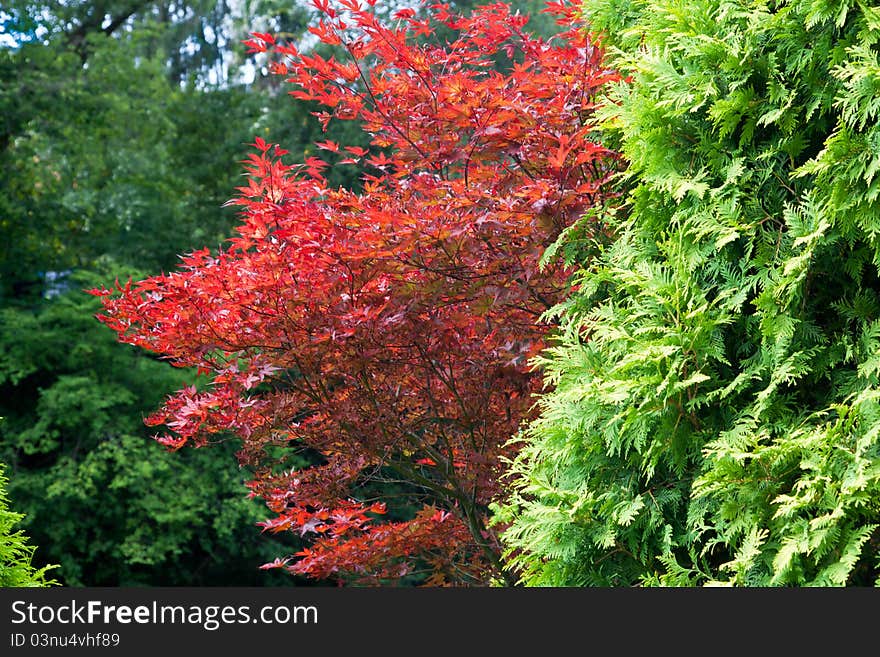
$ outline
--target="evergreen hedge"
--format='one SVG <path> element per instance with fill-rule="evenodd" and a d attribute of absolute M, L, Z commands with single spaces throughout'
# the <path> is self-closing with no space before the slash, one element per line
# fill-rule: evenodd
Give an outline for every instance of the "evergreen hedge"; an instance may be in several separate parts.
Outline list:
<path fill-rule="evenodd" d="M 35 567 L 32 562 L 35 546 L 31 545 L 23 530 L 16 528 L 24 516 L 11 510 L 6 489 L 8 482 L 5 472 L 5 466 L 0 463 L 0 588 L 15 587 L 46 587 L 58 583 L 49 577 L 47 572 L 55 566 Z"/>
<path fill-rule="evenodd" d="M 578 258 L 577 232 L 565 234 L 554 250 L 580 265 L 571 297 L 551 313 L 560 326 L 558 342 L 539 359 L 549 387 L 539 399 L 540 416 L 521 432 L 522 452 L 512 467 L 510 495 L 495 517 L 508 526 L 504 536 L 511 565 L 528 585 L 738 585 L 742 586 L 877 585 L 880 536 L 880 176 L 880 7 L 861 1 L 590 0 L 585 9 L 592 29 L 603 38 L 610 65 L 630 78 L 606 92 L 602 138 L 628 160 L 618 203 L 601 210 L 616 234 L 598 258 Z"/>

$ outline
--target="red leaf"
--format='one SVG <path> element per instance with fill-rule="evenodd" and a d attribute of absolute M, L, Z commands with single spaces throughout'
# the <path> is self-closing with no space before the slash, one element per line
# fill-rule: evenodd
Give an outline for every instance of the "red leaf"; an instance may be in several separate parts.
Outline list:
<path fill-rule="evenodd" d="M 318 148 L 326 150 L 333 152 L 339 152 L 339 145 L 332 141 L 328 140 L 323 142 L 315 142 L 315 144 Z"/>

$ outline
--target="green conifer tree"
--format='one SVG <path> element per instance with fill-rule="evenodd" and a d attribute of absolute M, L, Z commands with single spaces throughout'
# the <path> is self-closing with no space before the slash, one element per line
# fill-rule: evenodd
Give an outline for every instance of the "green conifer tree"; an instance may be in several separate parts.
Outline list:
<path fill-rule="evenodd" d="M 0 587 L 46 587 L 57 583 L 46 574 L 53 566 L 38 568 L 31 563 L 35 547 L 30 544 L 28 538 L 21 529 L 15 527 L 24 516 L 11 510 L 6 490 L 8 480 L 5 475 L 5 466 L 0 463 Z"/>
<path fill-rule="evenodd" d="M 607 91 L 603 138 L 628 159 L 618 206 L 603 209 L 617 236 L 595 259 L 580 258 L 573 295 L 553 312 L 560 325 L 560 339 L 539 361 L 550 387 L 539 400 L 540 416 L 521 433 L 523 450 L 512 468 L 510 496 L 498 511 L 511 564 L 529 585 L 877 585 L 880 507 L 880 103 L 880 6 L 856 0 L 592 0 L 585 7 L 592 29 L 604 39 L 610 64 L 630 78 Z M 578 253 L 571 233 L 557 245 L 557 254 Z"/>

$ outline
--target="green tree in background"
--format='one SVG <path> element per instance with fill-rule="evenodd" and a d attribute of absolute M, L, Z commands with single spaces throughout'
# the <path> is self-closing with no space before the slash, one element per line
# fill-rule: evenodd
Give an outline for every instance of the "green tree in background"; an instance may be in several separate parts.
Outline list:
<path fill-rule="evenodd" d="M 219 91 L 202 102 L 196 126 L 177 119 L 189 116 L 197 94 L 173 88 L 164 77 L 158 63 L 143 62 L 135 66 L 125 45 L 108 39 L 105 49 L 95 54 L 87 71 L 80 71 L 75 57 L 41 46 L 25 46 L 15 54 L 0 50 L 11 83 L 0 97 L 10 121 L 18 113 L 23 122 L 0 155 L 0 168 L 4 175 L 0 205 L 0 292 L 17 303 L 40 295 L 45 272 L 90 267 L 99 256 L 112 255 L 118 260 L 156 269 L 166 268 L 196 239 L 220 241 L 233 216 L 222 208 L 221 184 L 235 184 L 232 164 L 242 149 L 254 120 L 247 121 L 247 97 L 234 91 Z M 29 93 L 41 98 L 45 106 L 37 109 L 27 101 Z M 237 110 L 243 115 L 236 124 L 222 119 Z M 16 77 L 16 72 L 29 64 L 35 68 Z"/>
<path fill-rule="evenodd" d="M 234 210 L 222 207 L 242 181 L 240 164 L 255 134 L 284 140 L 292 154 L 306 154 L 321 137 L 320 126 L 310 114 L 311 107 L 240 85 L 208 85 L 211 68 L 201 59 L 182 81 L 161 50 L 150 46 L 156 39 L 180 33 L 181 47 L 193 39 L 177 23 L 157 20 L 155 7 L 130 17 L 135 26 L 109 34 L 98 28 L 88 35 L 88 59 L 85 66 L 71 40 L 88 22 L 90 2 L 77 7 L 87 15 L 76 19 L 66 16 L 75 6 L 61 5 L 66 32 L 28 5 L 39 28 L 20 17 L 9 25 L 48 35 L 40 39 L 21 36 L 16 48 L 0 48 L 0 77 L 7 82 L 0 89 L 0 222 L 0 294 L 17 302 L 40 295 L 44 273 L 91 266 L 95 259 L 107 255 L 150 272 L 172 269 L 181 253 L 208 245 L 218 245 L 228 236 L 235 221 Z M 355 176 L 349 167 L 331 171 L 330 182 L 351 185 Z M 218 53 L 215 66 L 235 56 L 234 51 Z M 341 121 L 335 130 L 354 130 Z M 284 111 L 274 111 L 279 100 Z M 288 28 L 305 25 L 304 19 Z M 200 9 L 196 4 L 186 16 Z"/>
<path fill-rule="evenodd" d="M 221 207 L 241 181 L 239 164 L 255 131 L 269 129 L 265 101 L 243 87 L 199 86 L 193 73 L 182 87 L 162 55 L 149 56 L 148 41 L 168 37 L 161 22 L 113 31 L 92 30 L 85 60 L 67 35 L 84 21 L 69 17 L 54 30 L 34 5 L 43 38 L 24 38 L 17 46 L 0 48 L 0 249 L 0 415 L 0 458 L 9 464 L 9 493 L 15 509 L 25 512 L 24 527 L 39 549 L 35 557 L 59 564 L 57 578 L 69 585 L 254 585 L 292 582 L 257 568 L 276 551 L 254 524 L 264 516 L 258 503 L 250 499 L 227 450 L 172 459 L 151 438 L 141 419 L 163 396 L 196 376 L 155 360 L 141 358 L 112 340 L 92 318 L 98 305 L 81 290 L 96 284 L 173 266 L 179 253 L 225 238 L 235 219 L 231 210 Z M 58 6 L 58 11 L 90 11 L 85 4 Z"/>
<path fill-rule="evenodd" d="M 27 511 L 29 534 L 40 549 L 41 558 L 60 565 L 58 576 L 68 585 L 197 585 L 281 583 L 286 580 L 260 572 L 258 566 L 271 558 L 273 544 L 253 526 L 260 517 L 260 504 L 245 497 L 244 474 L 229 466 L 232 445 L 215 455 L 209 452 L 168 455 L 151 439 L 142 419 L 169 389 L 195 380 L 193 373 L 177 369 L 118 345 L 111 337 L 94 330 L 96 304 L 78 290 L 89 282 L 79 273 L 75 276 L 76 290 L 64 294 L 37 314 L 13 309 L 0 310 L 0 386 L 5 392 L 0 410 L 5 417 L 0 426 L 1 455 L 13 467 L 9 489 L 18 509 Z"/>
<path fill-rule="evenodd" d="M 608 91 L 604 138 L 630 161 L 621 202 L 605 213 L 618 235 L 595 262 L 582 261 L 570 300 L 554 311 L 561 327 L 559 342 L 539 362 L 553 388 L 540 398 L 541 415 L 521 436 L 525 448 L 514 467 L 509 503 L 498 511 L 512 563 L 530 585 L 877 585 L 880 538 L 880 199 L 880 67 L 880 8 L 857 1 L 738 1 L 592 0 L 584 7 L 594 30 L 604 35 L 611 65 L 632 79 Z M 578 244 L 572 234 L 557 246 L 577 263 Z"/>
<path fill-rule="evenodd" d="M 58 582 L 49 578 L 47 574 L 51 567 L 36 568 L 32 562 L 35 549 L 24 532 L 16 527 L 24 516 L 10 509 L 6 488 L 8 484 L 4 466 L 0 463 L 0 587 L 44 587 L 53 585 Z"/>

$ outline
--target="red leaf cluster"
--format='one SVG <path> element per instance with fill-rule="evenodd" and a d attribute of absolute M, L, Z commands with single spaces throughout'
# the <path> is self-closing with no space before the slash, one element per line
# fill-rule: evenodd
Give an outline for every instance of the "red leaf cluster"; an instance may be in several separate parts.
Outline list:
<path fill-rule="evenodd" d="M 320 102 L 319 120 L 358 120 L 372 136 L 371 151 L 324 141 L 316 145 L 326 156 L 291 165 L 281 161 L 285 152 L 257 137 L 246 165 L 250 181 L 237 191 L 242 223 L 226 248 L 215 254 L 203 249 L 183 257 L 179 271 L 95 293 L 104 297 L 103 321 L 127 341 L 211 376 L 209 389 L 183 388 L 147 421 L 170 430 L 160 441 L 173 450 L 189 443 L 199 447 L 233 431 L 242 439 L 239 461 L 254 473 L 250 486 L 274 514 L 263 530 L 297 532 L 310 547 L 267 565 L 314 577 L 378 584 L 429 571 L 428 584 L 479 584 L 501 575 L 498 542 L 486 523 L 486 506 L 494 497 L 518 425 L 527 416 L 540 380 L 526 363 L 543 346 L 547 330 L 538 317 L 565 292 L 566 274 L 560 267 L 538 268 L 545 246 L 597 201 L 618 159 L 593 140 L 593 95 L 616 74 L 602 68 L 601 53 L 576 21 L 573 5 L 553 4 L 547 9 L 559 14 L 560 33 L 549 41 L 531 37 L 525 30 L 527 19 L 498 2 L 461 17 L 440 3 L 425 11 L 399 10 L 387 26 L 357 0 L 313 1 L 325 18 L 311 32 L 342 54 L 325 58 L 254 32 L 250 46 L 282 57 L 272 69 L 289 77 L 293 97 Z M 386 520 L 386 506 L 375 501 L 384 486 L 401 487 L 422 510 L 409 520 Z M 363 166 L 363 190 L 328 189 L 323 171 L 349 162 Z M 290 456 L 305 448 L 316 459 L 311 467 L 290 467 Z M 439 43 L 438 25 L 454 37 Z"/>

